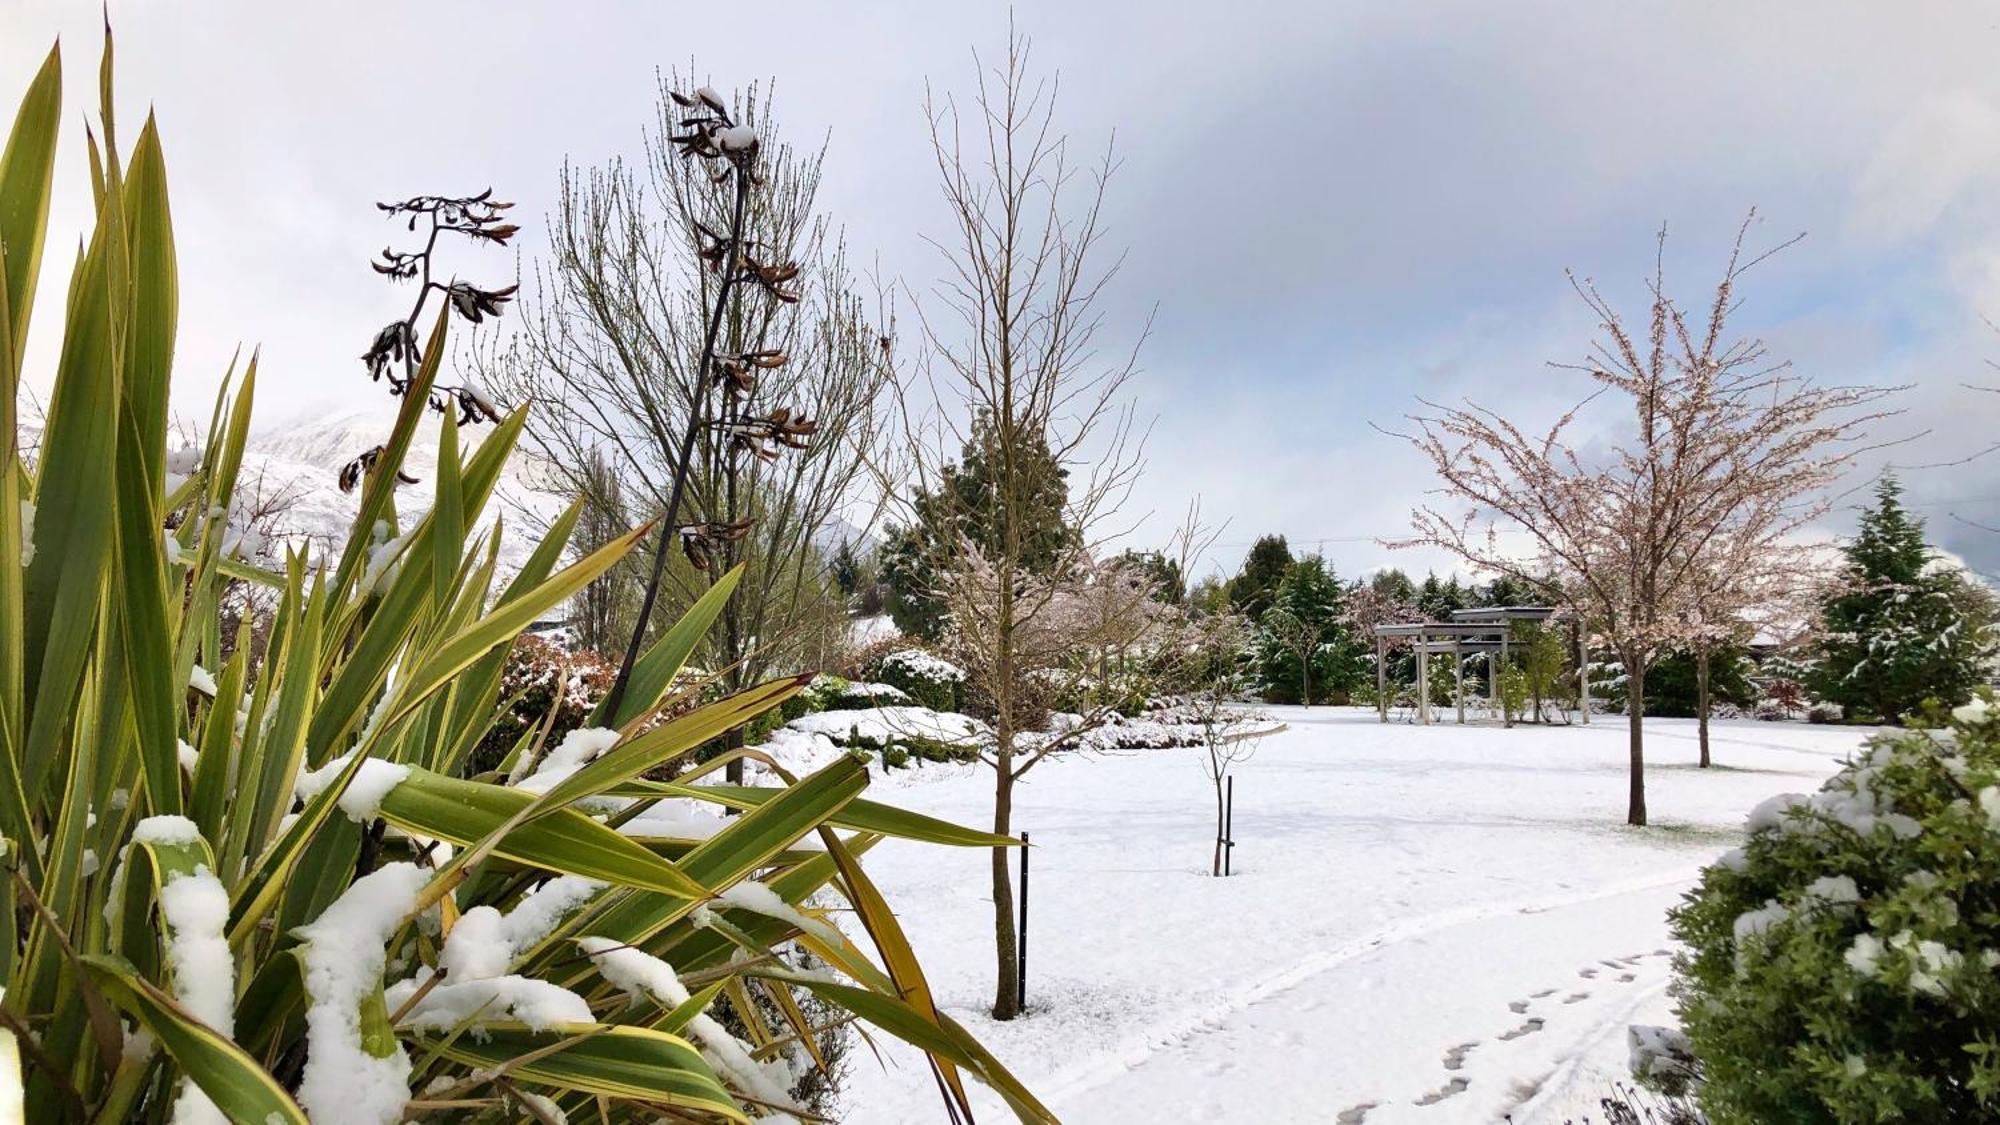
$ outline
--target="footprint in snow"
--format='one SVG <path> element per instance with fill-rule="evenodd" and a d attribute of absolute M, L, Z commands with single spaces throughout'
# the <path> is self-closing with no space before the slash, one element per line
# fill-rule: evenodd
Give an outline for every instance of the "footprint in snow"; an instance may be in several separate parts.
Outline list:
<path fill-rule="evenodd" d="M 1369 1111 L 1376 1107 L 1381 1103 L 1373 1102 L 1364 1102 L 1348 1108 L 1340 1112 L 1335 1119 L 1336 1125 L 1362 1125 Z"/>
<path fill-rule="evenodd" d="M 1510 1041 L 1541 1031 L 1547 1022 L 1539 1017 L 1531 1017 L 1520 1026 L 1498 1036 L 1501 1041 Z"/>
<path fill-rule="evenodd" d="M 1469 1080 L 1462 1077 L 1453 1077 L 1443 1086 L 1417 1099 L 1414 1104 L 1421 1106 L 1433 1105 L 1446 1099 L 1463 1093 L 1470 1085 Z"/>
<path fill-rule="evenodd" d="M 1587 999 L 1591 996 L 1589 992 L 1577 992 L 1571 994 L 1564 999 L 1563 1003 L 1566 1005 L 1574 1004 Z"/>
<path fill-rule="evenodd" d="M 1630 983 L 1636 980 L 1636 974 L 1628 972 L 1620 975 L 1618 979 L 1621 983 Z"/>
<path fill-rule="evenodd" d="M 1559 990 L 1554 988 L 1550 988 L 1531 994 L 1531 999 L 1541 999 L 1555 994 Z"/>
<path fill-rule="evenodd" d="M 1443 1065 L 1446 1070 L 1456 1071 L 1462 1069 L 1465 1059 L 1474 1048 L 1478 1046 L 1478 1041 L 1470 1041 L 1450 1048 L 1445 1053 L 1443 1059 Z"/>
<path fill-rule="evenodd" d="M 1578 971 L 1579 976 L 1586 979 L 1594 979 L 1598 974 L 1597 968 L 1593 967 L 1586 967 Z"/>
<path fill-rule="evenodd" d="M 1615 960 L 1600 960 L 1599 964 L 1605 967 L 1612 968 L 1620 968 L 1624 967 L 1623 962 Z"/>
<path fill-rule="evenodd" d="M 1508 1008 L 1516 1014 L 1522 1014 L 1526 1012 L 1530 1002 L 1529 1000 L 1517 1000 L 1509 1003 Z"/>

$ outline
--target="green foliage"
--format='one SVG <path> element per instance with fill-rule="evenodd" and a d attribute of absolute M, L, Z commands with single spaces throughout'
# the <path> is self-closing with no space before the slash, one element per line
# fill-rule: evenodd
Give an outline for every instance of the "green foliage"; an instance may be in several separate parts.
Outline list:
<path fill-rule="evenodd" d="M 1127 548 L 1113 560 L 1113 565 L 1133 569 L 1152 587 L 1154 600 L 1169 605 L 1181 605 L 1187 598 L 1186 580 L 1179 561 L 1168 557 L 1160 551 L 1142 551 Z"/>
<path fill-rule="evenodd" d="M 1924 541 L 1923 522 L 1907 513 L 1900 501 L 1901 489 L 1894 477 L 1885 477 L 1877 489 L 1877 507 L 1863 514 L 1858 535 L 1844 548 L 1846 589 L 1825 604 L 1819 658 L 1808 686 L 1821 698 L 1890 723 L 1899 722 L 1929 696 L 1954 704 L 1967 698 L 1992 650 L 1993 600 L 1989 594 L 1956 571 L 1934 566 L 1934 552 Z"/>
<path fill-rule="evenodd" d="M 938 569 L 961 550 L 961 536 L 991 557 L 1006 540 L 1010 519 L 1019 545 L 1019 567 L 1030 575 L 1047 576 L 1075 548 L 1078 532 L 1066 524 L 1067 471 L 1059 464 L 1044 435 L 1025 443 L 1020 462 L 1000 473 L 994 453 L 997 438 L 991 417 L 984 414 L 974 420 L 957 465 L 945 465 L 935 491 L 918 491 L 911 500 L 915 518 L 909 525 L 889 528 L 880 554 L 887 609 L 900 632 L 933 641 L 942 634 L 946 609 L 936 592 Z"/>
<path fill-rule="evenodd" d="M 1448 582 L 1440 583 L 1434 572 L 1427 574 L 1425 581 L 1417 588 L 1415 600 L 1420 613 L 1428 620 L 1439 621 L 1449 621 L 1455 611 L 1468 608 L 1472 599 L 1454 574 Z"/>
<path fill-rule="evenodd" d="M 359 513 L 344 545 L 313 564 L 294 550 L 272 571 L 232 555 L 231 511 L 254 399 L 256 362 L 228 381 L 197 468 L 170 485 L 164 446 L 177 288 L 163 153 L 150 121 L 127 156 L 114 141 L 107 40 L 102 127 L 90 161 L 97 225 L 74 266 L 42 441 L 33 467 L 13 447 L 33 271 L 42 246 L 62 83 L 57 52 L 33 81 L 0 158 L 0 432 L 10 444 L 0 463 L 0 824 L 8 860 L 0 960 L 7 1019 L 0 1056 L 22 1059 L 25 1104 L 0 1106 L 12 1120 L 158 1122 L 219 1113 L 225 1120 L 302 1122 L 307 1089 L 352 1100 L 318 1105 L 320 1120 L 397 1121 L 404 1112 L 363 1095 L 438 1085 L 502 1118 L 518 1113 L 511 1084 L 608 1121 L 653 1120 L 664 1103 L 691 1120 L 746 1120 L 743 1084 L 677 1032 L 717 995 L 782 999 L 796 983 L 760 967 L 773 946 L 797 941 L 850 980 L 833 1002 L 933 1054 L 948 1091 L 968 1075 L 992 1085 L 1027 1120 L 1051 1116 L 958 1025 L 940 1015 L 899 926 L 854 858 L 884 833 L 974 847 L 1008 842 L 860 801 L 866 771 L 848 761 L 753 797 L 702 786 L 672 795 L 748 809 L 704 841 L 634 837 L 603 820 L 605 802 L 658 800 L 644 777 L 781 704 L 805 679 L 778 679 L 648 726 L 684 658 L 670 639 L 707 630 L 720 603 L 701 604 L 642 659 L 650 687 L 629 697 L 635 710 L 596 757 L 533 788 L 468 780 L 473 750 L 494 734 L 508 657 L 523 628 L 629 557 L 638 533 L 621 533 L 558 571 L 579 513 L 573 506 L 509 581 L 495 577 L 500 534 L 476 532 L 526 415 L 518 410 L 463 456 L 453 415 L 442 416 L 433 510 L 410 519 L 397 512 L 394 480 L 426 411 L 446 340 L 442 313 L 379 457 L 362 479 Z M 507 912 L 562 875 L 586 905 L 507 957 L 502 972 L 562 991 L 588 1014 L 537 1029 L 497 1011 L 425 1023 L 415 993 L 437 974 L 441 947 L 475 911 Z M 596 936 L 714 980 L 691 1007 L 652 993 L 629 1001 L 570 940 Z M 833 932 L 712 902 L 751 877 L 794 906 L 822 893 L 844 898 L 862 917 L 875 957 Z M 269 630 L 223 637 L 216 608 L 232 583 L 257 583 L 275 594 Z M 356 1079 L 341 1053 L 389 1068 L 385 1084 Z M 753 1048 L 776 1053 L 797 1027 L 753 1031 Z M 189 879 L 202 908 L 175 910 Z M 312 968 L 319 956 L 343 960 L 344 972 Z M 826 851 L 792 847 L 814 833 Z"/>
<path fill-rule="evenodd" d="M 1229 595 L 1229 583 L 1212 575 L 1199 580 L 1188 592 L 1185 603 L 1189 609 L 1200 614 L 1211 615 L 1228 611 L 1230 606 Z"/>
<path fill-rule="evenodd" d="M 1698 1098 L 1716 1122 L 1994 1121 L 2000 1114 L 2000 899 L 2000 712 L 1984 699 L 1957 709 L 1947 739 L 1916 731 L 1879 737 L 1811 799 L 1794 795 L 1775 799 L 1753 812 L 1747 844 L 1704 872 L 1700 885 L 1671 916 L 1675 934 L 1692 951 L 1677 961 L 1679 1010 L 1705 1078 Z"/>
<path fill-rule="evenodd" d="M 1370 577 L 1368 584 L 1371 589 L 1394 603 L 1401 604 L 1414 603 L 1416 596 L 1416 588 L 1405 572 L 1398 568 L 1391 567 L 1380 570 Z"/>
<path fill-rule="evenodd" d="M 1696 659 L 1692 653 L 1675 651 L 1658 658 L 1648 665 L 1645 684 L 1645 713 L 1649 716 L 1692 717 L 1697 714 L 1698 689 Z M 1740 646 L 1726 645 L 1710 654 L 1709 685 L 1711 708 L 1725 704 L 1747 709 L 1757 702 L 1758 692 L 1747 676 L 1755 667 Z"/>
<path fill-rule="evenodd" d="M 870 679 L 902 690 L 917 705 L 937 711 L 962 712 L 964 674 L 956 667 L 922 650 L 897 650 L 880 657 L 868 670 Z"/>
<path fill-rule="evenodd" d="M 1369 652 L 1357 641 L 1344 619 L 1345 589 L 1320 555 L 1311 555 L 1294 562 L 1274 591 L 1256 637 L 1258 691 L 1272 703 L 1306 702 L 1303 694 L 1309 684 L 1312 702 L 1345 702 L 1373 673 L 1365 658 Z"/>
<path fill-rule="evenodd" d="M 1229 605 L 1239 614 L 1255 623 L 1270 605 L 1279 585 L 1295 562 L 1283 535 L 1264 535 L 1256 541 L 1246 556 L 1241 569 L 1229 584 Z"/>

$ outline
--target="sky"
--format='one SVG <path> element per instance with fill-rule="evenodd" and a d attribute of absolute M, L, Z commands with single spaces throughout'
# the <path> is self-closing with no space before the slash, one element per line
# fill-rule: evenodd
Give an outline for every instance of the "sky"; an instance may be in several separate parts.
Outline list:
<path fill-rule="evenodd" d="M 1107 245 L 1127 256 L 1106 297 L 1105 348 L 1122 350 L 1152 318 L 1131 392 L 1150 429 L 1146 472 L 1129 503 L 1135 545 L 1160 543 L 1194 494 L 1223 529 L 1205 565 L 1231 571 L 1257 535 L 1275 531 L 1353 576 L 1384 566 L 1453 569 L 1436 553 L 1386 550 L 1433 483 L 1425 462 L 1393 435 L 1418 398 L 1480 401 L 1526 423 L 1545 423 L 1589 390 L 1585 376 L 1548 365 L 1582 359 L 1597 328 L 1563 272 L 1590 277 L 1636 318 L 1662 223 L 1669 290 L 1698 306 L 1716 281 L 1735 230 L 1754 206 L 1753 246 L 1807 237 L 1751 274 L 1734 326 L 1817 380 L 1906 386 L 1880 436 L 1908 440 L 1865 461 L 1846 488 L 1895 463 L 1935 542 L 1982 571 L 1998 573 L 2000 518 L 2000 453 L 1943 468 L 2000 440 L 2000 397 L 1967 388 L 2000 383 L 2000 194 L 2000 12 L 1982 3 L 1532 3 L 1237 0 L 1230 4 L 1016 2 L 1037 70 L 1061 76 L 1057 123 L 1088 152 L 1113 142 L 1121 165 L 1109 188 Z M 531 267 L 564 165 L 638 158 L 662 69 L 689 69 L 720 89 L 772 78 L 786 134 L 828 142 L 821 201 L 857 257 L 921 296 L 941 274 L 929 237 L 947 230 L 921 109 L 925 92 L 969 89 L 975 46 L 991 57 L 1005 46 L 1010 9 L 997 3 L 372 3 L 328 5 L 114 0 L 120 126 L 129 139 L 149 106 L 158 114 L 169 167 L 182 285 L 176 404 L 202 417 L 236 349 L 261 348 L 259 418 L 273 426 L 386 408 L 356 358 L 378 326 L 406 310 L 409 292 L 383 285 L 366 263 L 396 232 L 372 201 L 491 187 L 519 203 L 520 253 L 458 248 L 447 268 L 496 285 Z M 0 8 L 0 89 L 12 100 L 60 35 L 68 96 L 52 245 L 72 244 L 89 220 L 80 125 L 93 106 L 102 17 L 98 3 L 10 0 Z M 38 340 L 46 348 L 62 278 L 44 278 Z M 1838 535 L 1865 491 L 1844 498 L 1822 531 Z"/>

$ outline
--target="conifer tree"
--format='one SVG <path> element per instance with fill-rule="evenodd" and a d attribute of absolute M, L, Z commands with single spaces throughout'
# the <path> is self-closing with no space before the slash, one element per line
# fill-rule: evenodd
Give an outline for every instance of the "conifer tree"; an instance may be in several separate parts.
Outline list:
<path fill-rule="evenodd" d="M 1271 603 L 1271 598 L 1293 564 L 1293 558 L 1284 535 L 1266 535 L 1259 538 L 1246 556 L 1242 569 L 1230 584 L 1230 603 L 1232 609 L 1256 623 Z"/>
<path fill-rule="evenodd" d="M 1322 557 L 1311 554 L 1294 563 L 1272 595 L 1259 636 L 1259 667 L 1265 696 L 1275 702 L 1325 700 L 1351 692 L 1366 676 L 1361 651 L 1346 620 L 1346 591 Z"/>
<path fill-rule="evenodd" d="M 1928 697 L 1949 705 L 1963 702 L 1979 681 L 1982 665 L 1990 653 L 1992 598 L 1957 571 L 1934 566 L 1935 553 L 1925 541 L 1923 520 L 1909 514 L 1901 502 L 1901 485 L 1894 477 L 1885 477 L 1876 488 L 1877 506 L 1863 514 L 1858 535 L 1843 549 L 1846 560 L 1843 588 L 1824 605 L 1821 652 L 1811 685 L 1822 698 L 1893 724 L 1910 715 Z"/>
<path fill-rule="evenodd" d="M 1047 578 L 1075 555 L 1080 533 L 1064 519 L 1069 498 L 1068 472 L 1058 461 L 1045 435 L 1024 435 L 1004 471 L 993 454 L 999 445 L 991 415 L 974 418 L 957 463 L 939 468 L 934 487 L 915 487 L 909 522 L 891 528 L 881 553 L 882 580 L 887 589 L 887 607 L 898 630 L 930 640 L 941 636 L 946 611 L 938 573 L 959 555 L 963 539 L 983 551 L 996 550 L 1007 535 L 1018 536 L 1021 565 L 1026 574 Z"/>

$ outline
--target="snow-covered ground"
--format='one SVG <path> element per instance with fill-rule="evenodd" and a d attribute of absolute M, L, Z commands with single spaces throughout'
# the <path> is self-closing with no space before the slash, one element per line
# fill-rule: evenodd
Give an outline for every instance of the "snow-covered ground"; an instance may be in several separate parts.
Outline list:
<path fill-rule="evenodd" d="M 1613 715 L 1586 727 L 1382 726 L 1368 710 L 1274 708 L 1290 729 L 1268 739 L 1236 776 L 1234 878 L 1209 878 L 1213 798 L 1189 748 L 1061 760 L 1036 767 L 1016 793 L 1016 825 L 1033 835 L 1027 1016 L 1003 1025 L 985 1017 L 994 970 L 986 854 L 887 842 L 867 862 L 902 918 L 944 1007 L 971 1027 L 1065 1122 L 1428 1122 L 1579 1121 L 1623 1071 L 1628 1023 L 1669 1021 L 1666 912 L 1704 864 L 1734 844 L 1749 808 L 1772 793 L 1813 790 L 1866 735 L 1857 729 L 1739 721 L 1715 724 L 1713 770 L 1698 770 L 1691 721 L 1648 722 L 1650 829 L 1625 828 L 1625 724 Z M 846 1087 L 855 1123 L 942 1121 L 932 1081 L 916 1056 L 882 1042 L 888 1070 L 858 1050 Z M 884 795 L 894 803 L 975 825 L 989 815 L 991 774 L 959 771 Z M 979 1107 L 982 1121 L 1010 1119 L 990 1094 Z"/>

